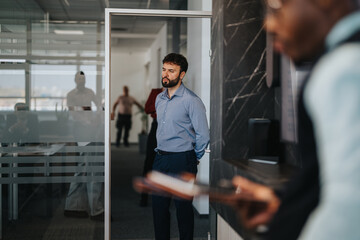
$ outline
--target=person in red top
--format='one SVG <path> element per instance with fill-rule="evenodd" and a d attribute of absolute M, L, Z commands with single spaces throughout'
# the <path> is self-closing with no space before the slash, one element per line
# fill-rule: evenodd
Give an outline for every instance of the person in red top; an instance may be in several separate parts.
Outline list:
<path fill-rule="evenodd" d="M 153 119 L 147 142 L 146 152 L 146 156 L 144 164 L 143 172 L 143 176 L 147 176 L 146 175 L 152 168 L 152 167 L 156 153 L 154 150 L 157 146 L 156 134 L 157 128 L 157 122 L 155 104 L 156 99 L 157 95 L 163 91 L 163 88 L 156 88 L 152 89 L 145 105 L 145 111 L 148 115 L 149 113 Z M 141 195 L 140 206 L 147 206 L 148 197 L 148 193 L 142 193 Z"/>

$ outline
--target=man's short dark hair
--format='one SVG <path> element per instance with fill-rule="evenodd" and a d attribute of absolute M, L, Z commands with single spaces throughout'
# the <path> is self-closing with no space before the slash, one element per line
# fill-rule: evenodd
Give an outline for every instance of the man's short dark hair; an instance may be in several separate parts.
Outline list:
<path fill-rule="evenodd" d="M 184 71 L 185 72 L 186 72 L 188 68 L 188 64 L 187 60 L 183 55 L 175 53 L 171 53 L 166 56 L 165 57 L 162 62 L 165 63 L 171 63 L 180 66 L 180 73 Z"/>

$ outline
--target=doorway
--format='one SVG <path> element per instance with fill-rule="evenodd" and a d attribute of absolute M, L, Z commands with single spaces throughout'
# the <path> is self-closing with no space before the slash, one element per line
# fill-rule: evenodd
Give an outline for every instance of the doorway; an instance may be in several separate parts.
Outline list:
<path fill-rule="evenodd" d="M 209 121 L 210 101 L 210 24 L 211 12 L 197 11 L 156 10 L 122 9 L 106 9 L 105 16 L 105 149 L 105 239 L 112 239 L 111 224 L 115 224 L 117 218 L 112 218 L 113 222 L 111 222 L 110 214 L 113 208 L 117 203 L 113 202 L 111 193 L 115 193 L 114 187 L 121 187 L 111 182 L 112 178 L 111 174 L 115 170 L 112 166 L 114 162 L 114 143 L 116 131 L 115 122 L 110 120 L 110 114 L 115 100 L 122 92 L 123 86 L 127 85 L 130 90 L 130 95 L 136 98 L 140 103 L 144 104 L 152 88 L 160 88 L 161 60 L 166 54 L 172 52 L 182 53 L 187 58 L 190 66 L 184 81 L 185 85 L 199 96 L 203 101 L 207 110 L 207 116 Z M 150 122 L 142 121 L 141 114 L 135 114 L 139 111 L 134 106 L 132 120 L 132 125 L 129 138 L 130 148 L 120 150 L 117 154 L 117 165 L 121 160 L 123 167 L 128 166 L 129 157 L 134 155 L 138 162 L 134 165 L 143 165 L 142 159 L 145 159 L 145 155 L 141 156 L 141 148 L 138 149 L 140 142 L 138 134 L 143 132 L 147 133 Z M 209 157 L 207 153 L 202 159 L 198 169 L 198 174 L 197 178 L 204 182 L 208 181 L 209 175 Z M 208 214 L 208 199 L 196 199 L 193 204 L 199 216 Z M 137 200 L 129 204 L 138 204 Z M 152 226 L 152 218 L 148 221 Z M 118 193 L 123 189 L 116 189 Z M 152 235 L 146 238 L 151 239 Z M 130 168 L 127 173 L 131 172 Z"/>

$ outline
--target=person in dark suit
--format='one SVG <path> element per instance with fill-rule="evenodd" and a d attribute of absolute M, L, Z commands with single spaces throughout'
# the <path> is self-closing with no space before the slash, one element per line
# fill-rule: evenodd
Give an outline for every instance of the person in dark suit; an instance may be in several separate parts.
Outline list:
<path fill-rule="evenodd" d="M 314 239 L 318 240 L 329 239 L 359 239 L 360 231 L 357 225 L 360 220 L 360 196 L 358 192 L 360 164 L 358 146 L 360 118 L 359 100 L 360 92 L 360 74 L 358 70 L 358 65 L 360 61 L 360 17 L 357 0 L 290 0 L 286 1 L 278 0 L 267 0 L 267 7 L 268 11 L 265 21 L 266 30 L 273 36 L 274 46 L 276 50 L 289 56 L 297 65 L 309 61 L 315 63 L 301 90 L 298 108 L 299 147 L 302 161 L 302 167 L 299 171 L 287 184 L 284 192 L 278 193 L 267 187 L 238 176 L 233 179 L 234 184 L 257 199 L 268 203 L 266 208 L 254 209 L 248 204 L 237 205 L 237 209 L 243 225 L 249 228 L 254 228 L 263 224 L 268 225 L 269 229 L 265 239 Z"/>

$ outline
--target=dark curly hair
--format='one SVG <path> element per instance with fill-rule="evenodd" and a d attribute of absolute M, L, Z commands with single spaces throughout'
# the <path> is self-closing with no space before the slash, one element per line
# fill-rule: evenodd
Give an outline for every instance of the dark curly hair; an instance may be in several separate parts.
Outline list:
<path fill-rule="evenodd" d="M 165 57 L 162 62 L 163 64 L 166 63 L 171 63 L 180 66 L 180 73 L 184 71 L 185 72 L 186 72 L 188 68 L 188 64 L 187 60 L 183 55 L 175 53 L 171 53 L 166 56 Z"/>

